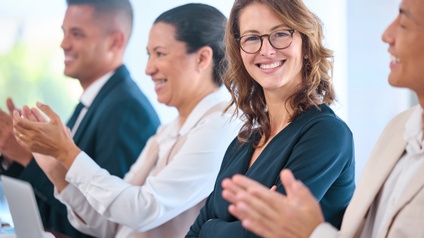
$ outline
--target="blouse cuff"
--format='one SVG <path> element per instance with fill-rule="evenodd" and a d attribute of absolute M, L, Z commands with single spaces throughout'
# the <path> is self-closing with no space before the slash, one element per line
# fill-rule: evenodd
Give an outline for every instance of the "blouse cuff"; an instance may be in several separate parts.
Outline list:
<path fill-rule="evenodd" d="M 75 186 L 79 189 L 85 190 L 87 185 L 88 185 L 87 181 L 91 181 L 93 176 L 94 175 L 95 175 L 97 171 L 101 169 L 98 164 L 91 159 L 84 151 L 81 151 L 77 156 L 76 158 L 69 169 L 65 177 L 66 181 Z"/>

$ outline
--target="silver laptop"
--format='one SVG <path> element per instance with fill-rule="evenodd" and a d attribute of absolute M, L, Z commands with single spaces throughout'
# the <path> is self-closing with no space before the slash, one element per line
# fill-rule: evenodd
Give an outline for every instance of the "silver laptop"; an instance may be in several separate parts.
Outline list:
<path fill-rule="evenodd" d="M 4 191 L 12 218 L 14 224 L 14 228 L 15 234 L 17 238 L 55 238 L 52 234 L 44 231 L 34 193 L 31 185 L 27 182 L 13 178 L 1 174 L 1 179 Z"/>

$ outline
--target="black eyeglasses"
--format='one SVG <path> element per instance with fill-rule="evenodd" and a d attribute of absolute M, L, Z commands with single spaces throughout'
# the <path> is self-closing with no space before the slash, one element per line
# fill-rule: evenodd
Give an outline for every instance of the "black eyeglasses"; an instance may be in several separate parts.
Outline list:
<path fill-rule="evenodd" d="M 262 47 L 263 43 L 263 37 L 268 37 L 268 42 L 269 40 L 270 45 L 276 49 L 280 50 L 288 48 L 291 44 L 293 39 L 293 35 L 296 30 L 280 30 L 273 32 L 269 34 L 258 35 L 254 34 L 250 34 L 242 36 L 236 39 L 239 43 L 241 49 L 245 52 L 249 54 L 253 54 L 259 52 Z"/>

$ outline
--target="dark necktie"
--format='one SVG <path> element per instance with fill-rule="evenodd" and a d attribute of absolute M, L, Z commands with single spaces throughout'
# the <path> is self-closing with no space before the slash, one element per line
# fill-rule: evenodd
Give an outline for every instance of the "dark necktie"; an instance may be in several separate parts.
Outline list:
<path fill-rule="evenodd" d="M 70 129 L 72 129 L 81 111 L 84 107 L 84 103 L 83 105 L 80 101 L 74 111 L 74 112 L 68 122 L 67 125 Z"/>

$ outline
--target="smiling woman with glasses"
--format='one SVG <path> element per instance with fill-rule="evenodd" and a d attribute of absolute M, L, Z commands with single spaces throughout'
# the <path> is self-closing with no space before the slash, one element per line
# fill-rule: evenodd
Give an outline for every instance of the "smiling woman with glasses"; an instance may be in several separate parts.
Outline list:
<path fill-rule="evenodd" d="M 258 237 L 244 228 L 243 219 L 231 204 L 235 204 L 236 187 L 230 178 L 238 173 L 282 194 L 286 192 L 280 181 L 279 174 L 283 168 L 290 168 L 296 177 L 309 187 L 323 209 L 325 220 L 339 228 L 345 208 L 351 199 L 354 188 L 354 150 L 352 133 L 345 123 L 337 117 L 329 106 L 335 98 L 332 80 L 332 52 L 324 47 L 321 21 L 304 4 L 302 0 L 236 0 L 230 13 L 225 40 L 228 69 L 223 79 L 224 84 L 231 93 L 231 105 L 237 108 L 236 112 L 245 120 L 237 138 L 230 144 L 225 155 L 214 189 L 186 237 Z M 244 204 L 244 209 L 249 209 L 248 204 Z"/>

